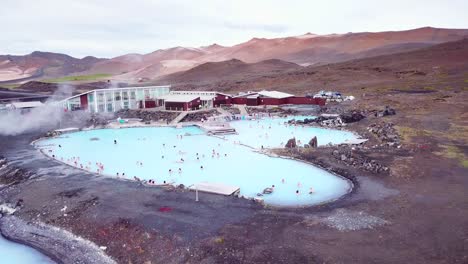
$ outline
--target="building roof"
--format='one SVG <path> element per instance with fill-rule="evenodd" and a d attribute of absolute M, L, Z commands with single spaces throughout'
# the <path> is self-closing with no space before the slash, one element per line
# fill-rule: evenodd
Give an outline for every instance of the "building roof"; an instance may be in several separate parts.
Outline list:
<path fill-rule="evenodd" d="M 179 102 L 181 103 L 190 102 L 192 101 L 200 98 L 200 96 L 194 95 L 184 95 L 172 94 L 168 94 L 160 97 L 158 98 L 163 99 L 167 102 Z"/>
<path fill-rule="evenodd" d="M 199 96 L 201 100 L 205 101 L 212 100 L 217 96 L 215 95 L 202 95 L 200 96 Z"/>
<path fill-rule="evenodd" d="M 262 91 L 257 93 L 260 95 L 266 97 L 274 98 L 279 99 L 291 97 L 295 96 L 294 95 L 282 92 L 276 91 Z"/>
<path fill-rule="evenodd" d="M 284 98 L 293 97 L 294 95 L 282 92 L 276 91 L 268 91 L 264 90 L 259 92 L 253 92 L 241 93 L 238 95 L 233 97 L 240 97 L 255 98 L 259 96 L 273 98 L 280 99 Z"/>
<path fill-rule="evenodd" d="M 32 101 L 28 102 L 14 102 L 10 104 L 11 107 L 16 109 L 29 108 L 39 107 L 45 105 L 42 102 L 38 101 Z"/>
<path fill-rule="evenodd" d="M 171 91 L 170 94 L 178 94 L 195 95 L 199 95 L 202 101 L 203 100 L 210 100 L 214 98 L 218 95 L 229 96 L 227 97 L 232 97 L 232 95 L 215 91 L 182 91 L 176 90 L 178 91 Z"/>

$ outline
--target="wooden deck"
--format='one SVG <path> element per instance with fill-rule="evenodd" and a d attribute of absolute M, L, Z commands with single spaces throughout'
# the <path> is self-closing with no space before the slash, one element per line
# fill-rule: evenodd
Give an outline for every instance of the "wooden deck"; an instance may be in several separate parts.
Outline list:
<path fill-rule="evenodd" d="M 205 124 L 199 124 L 199 127 L 203 130 L 208 134 L 215 135 L 236 134 L 237 134 L 236 130 L 234 128 L 230 127 L 228 123 L 225 123 L 225 126 L 212 126 Z"/>
<path fill-rule="evenodd" d="M 229 195 L 233 195 L 237 194 L 240 190 L 240 188 L 241 187 L 228 185 L 221 183 L 201 182 L 193 185 L 188 188 L 191 190 L 197 190 L 203 192 L 218 194 L 229 196 Z"/>

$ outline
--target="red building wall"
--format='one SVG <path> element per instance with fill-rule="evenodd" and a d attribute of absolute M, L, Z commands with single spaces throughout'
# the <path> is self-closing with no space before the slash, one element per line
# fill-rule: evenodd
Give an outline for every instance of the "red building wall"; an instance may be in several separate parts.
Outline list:
<path fill-rule="evenodd" d="M 195 99 L 190 102 L 186 103 L 186 108 L 185 108 L 186 110 L 184 111 L 191 110 L 195 110 L 199 109 L 200 105 L 201 105 L 201 101 L 199 97 Z"/>
<path fill-rule="evenodd" d="M 241 97 L 235 97 L 237 98 L 232 98 L 231 102 L 233 103 L 231 104 L 247 104 L 247 98 Z"/>
<path fill-rule="evenodd" d="M 218 107 L 222 104 L 224 104 L 228 105 L 232 104 L 232 97 L 221 94 L 216 94 L 216 97 L 214 98 L 213 105 L 216 107 Z"/>
<path fill-rule="evenodd" d="M 185 103 L 181 102 L 167 102 L 166 100 L 165 105 L 166 110 L 176 110 L 185 109 L 186 106 Z"/>
<path fill-rule="evenodd" d="M 259 98 L 246 98 L 246 104 L 249 106 L 256 106 L 260 104 Z"/>
<path fill-rule="evenodd" d="M 152 100 L 145 100 L 145 108 L 155 108 L 156 106 L 156 101 Z"/>
<path fill-rule="evenodd" d="M 260 104 L 263 105 L 278 105 L 287 104 L 288 100 L 288 98 L 276 99 L 278 98 L 260 98 Z"/>
<path fill-rule="evenodd" d="M 88 94 L 83 94 L 85 95 L 81 95 L 80 98 L 81 109 L 83 110 L 87 110 L 88 108 Z"/>
<path fill-rule="evenodd" d="M 309 104 L 318 105 L 322 106 L 325 105 L 326 100 L 321 98 L 300 97 L 299 97 L 292 97 L 287 99 L 287 104 Z"/>
<path fill-rule="evenodd" d="M 194 110 L 199 109 L 200 104 L 201 106 L 201 102 L 200 98 L 197 98 L 189 102 L 169 102 L 167 101 L 165 102 L 165 106 L 166 110 L 175 110 L 177 107 L 177 110 L 184 110 L 182 111 Z"/>
<path fill-rule="evenodd" d="M 251 98 L 241 97 L 231 98 L 231 104 L 245 104 L 249 106 L 264 105 L 271 105 L 294 104 L 307 104 L 318 105 L 322 106 L 325 105 L 326 99 L 320 98 L 298 97 L 292 97 L 279 99 L 273 98 Z"/>

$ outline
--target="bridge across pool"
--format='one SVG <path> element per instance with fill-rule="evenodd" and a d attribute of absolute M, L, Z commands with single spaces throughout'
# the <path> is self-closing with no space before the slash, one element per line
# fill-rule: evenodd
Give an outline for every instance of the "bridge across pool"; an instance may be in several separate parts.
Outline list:
<path fill-rule="evenodd" d="M 240 134 L 226 136 L 222 139 L 205 135 L 202 130 L 194 126 L 179 128 L 163 127 L 92 130 L 66 134 L 61 137 L 42 140 L 35 144 L 46 154 L 69 164 L 95 172 L 99 169 L 97 162 L 105 165 L 102 174 L 112 176 L 125 174 L 125 178 L 131 179 L 135 176 L 147 180 L 153 179 L 158 184 L 166 183 L 191 185 L 203 182 L 220 183 L 240 187 L 240 194 L 247 197 L 255 197 L 266 188 L 274 186 L 273 194 L 267 194 L 262 197 L 266 204 L 282 206 L 304 206 L 317 204 L 336 199 L 349 192 L 352 186 L 349 181 L 317 167 L 294 160 L 272 157 L 253 151 L 252 147 L 278 147 L 293 136 L 305 143 L 314 136 L 318 136 L 319 144 L 334 143 L 341 143 L 348 139 L 356 138 L 354 134 L 344 131 L 307 127 L 284 126 L 285 119 L 275 118 L 249 121 L 235 121 L 230 124 L 237 129 Z M 313 193 L 309 194 L 312 187 Z"/>

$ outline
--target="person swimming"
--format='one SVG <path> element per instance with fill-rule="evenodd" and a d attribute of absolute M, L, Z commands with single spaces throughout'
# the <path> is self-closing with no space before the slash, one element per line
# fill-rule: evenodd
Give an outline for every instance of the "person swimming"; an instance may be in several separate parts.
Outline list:
<path fill-rule="evenodd" d="M 296 194 L 298 195 L 299 194 L 299 190 L 296 190 Z"/>
<path fill-rule="evenodd" d="M 63 147 L 59 144 L 59 146 L 58 144 L 59 148 Z"/>
<path fill-rule="evenodd" d="M 117 144 L 117 140 L 114 139 L 114 144 Z"/>
<path fill-rule="evenodd" d="M 178 170 L 179 174 L 183 171 L 182 170 L 180 167 Z"/>
<path fill-rule="evenodd" d="M 283 177 L 282 181 L 283 185 L 285 183 L 285 179 Z"/>
<path fill-rule="evenodd" d="M 164 159 L 164 155 L 162 155 L 162 159 Z"/>
<path fill-rule="evenodd" d="M 203 166 L 199 166 L 201 167 L 199 168 L 203 170 L 205 168 Z"/>
<path fill-rule="evenodd" d="M 116 176 L 119 177 L 119 173 L 117 171 Z"/>
<path fill-rule="evenodd" d="M 313 194 L 314 192 L 314 191 L 313 187 L 310 187 L 309 192 L 309 194 Z"/>

